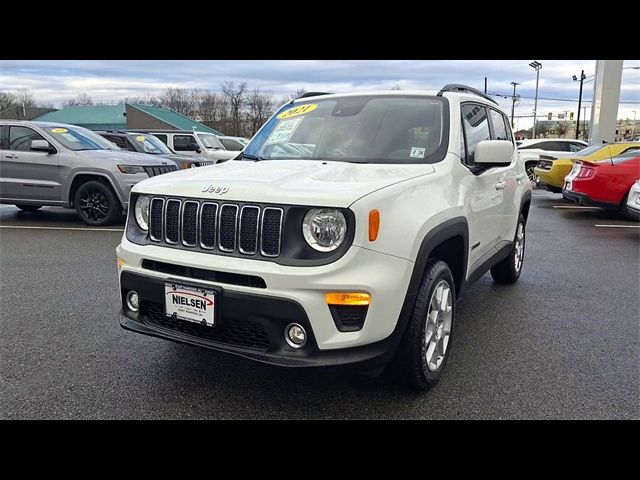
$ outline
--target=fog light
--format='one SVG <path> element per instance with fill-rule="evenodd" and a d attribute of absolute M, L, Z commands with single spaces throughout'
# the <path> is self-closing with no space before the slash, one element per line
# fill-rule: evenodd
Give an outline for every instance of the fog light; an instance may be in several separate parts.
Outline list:
<path fill-rule="evenodd" d="M 306 344 L 307 338 L 306 333 L 304 329 L 301 325 L 292 323 L 288 325 L 285 329 L 285 339 L 290 346 L 297 349 L 302 347 Z"/>
<path fill-rule="evenodd" d="M 131 311 L 136 312 L 138 311 L 139 307 L 139 298 L 137 292 L 133 291 L 129 291 L 127 294 L 126 299 L 127 306 Z"/>

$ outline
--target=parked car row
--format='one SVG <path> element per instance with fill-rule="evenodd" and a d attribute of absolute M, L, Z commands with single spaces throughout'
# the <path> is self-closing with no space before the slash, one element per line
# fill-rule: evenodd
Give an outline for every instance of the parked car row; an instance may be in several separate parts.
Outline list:
<path fill-rule="evenodd" d="M 236 157 L 242 149 L 244 139 L 232 137 L 222 139 L 209 133 L 167 130 L 153 134 L 147 131 L 107 131 L 95 132 L 79 126 L 47 122 L 0 120 L 0 204 L 13 204 L 25 211 L 35 211 L 44 206 L 57 206 L 75 209 L 80 219 L 90 225 L 98 226 L 107 225 L 120 219 L 127 210 L 130 189 L 139 181 L 176 170 L 210 165 Z M 228 145 L 240 150 L 230 150 L 222 144 L 223 139 L 234 141 Z M 180 153 L 173 151 L 176 145 Z"/>
<path fill-rule="evenodd" d="M 611 210 L 619 210 L 629 218 L 638 220 L 637 210 L 640 206 L 634 193 L 634 185 L 640 177 L 640 142 L 619 142 L 589 146 L 566 158 L 559 158 L 555 155 L 543 154 L 534 169 L 535 182 L 537 186 L 555 193 L 561 193 L 565 199 L 580 205 L 595 206 Z"/>

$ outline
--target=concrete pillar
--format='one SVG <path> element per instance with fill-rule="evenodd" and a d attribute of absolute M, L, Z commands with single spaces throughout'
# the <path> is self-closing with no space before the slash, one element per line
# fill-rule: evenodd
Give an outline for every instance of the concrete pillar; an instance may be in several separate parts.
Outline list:
<path fill-rule="evenodd" d="M 591 120 L 589 136 L 589 144 L 600 144 L 604 141 L 609 142 L 614 142 L 620 94 L 623 64 L 624 60 L 597 60 L 594 84 L 594 93 L 591 114 Z"/>

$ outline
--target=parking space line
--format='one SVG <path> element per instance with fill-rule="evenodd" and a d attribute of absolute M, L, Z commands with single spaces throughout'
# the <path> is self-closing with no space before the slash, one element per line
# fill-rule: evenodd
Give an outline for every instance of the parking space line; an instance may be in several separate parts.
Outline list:
<path fill-rule="evenodd" d="M 596 209 L 600 210 L 600 208 L 599 207 L 585 206 L 553 206 L 553 208 L 564 209 Z"/>
<path fill-rule="evenodd" d="M 0 225 L 0 228 L 15 229 L 23 229 L 46 230 L 58 230 L 81 231 L 98 231 L 119 232 L 123 232 L 125 229 L 100 228 L 92 228 L 70 227 L 51 227 L 29 226 L 16 226 Z"/>
<path fill-rule="evenodd" d="M 640 225 L 621 225 L 603 224 L 596 224 L 595 227 L 608 228 L 640 228 Z"/>

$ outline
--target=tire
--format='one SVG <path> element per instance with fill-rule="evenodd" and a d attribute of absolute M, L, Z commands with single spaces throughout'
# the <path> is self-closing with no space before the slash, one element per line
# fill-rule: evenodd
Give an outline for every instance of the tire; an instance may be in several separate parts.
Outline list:
<path fill-rule="evenodd" d="M 405 333 L 396 353 L 395 364 L 397 373 L 406 383 L 411 388 L 420 391 L 426 391 L 437 383 L 445 367 L 451 348 L 451 334 L 455 316 L 455 285 L 451 271 L 446 263 L 440 260 L 428 260 L 422 282 L 419 288 L 414 307 Z M 440 349 L 436 352 L 436 344 Z"/>
<path fill-rule="evenodd" d="M 25 212 L 34 212 L 42 208 L 42 205 L 33 205 L 19 204 L 14 205 Z"/>
<path fill-rule="evenodd" d="M 635 217 L 633 215 L 629 209 L 627 204 L 628 200 L 628 197 L 630 192 L 627 192 L 627 193 L 624 197 L 621 203 L 620 210 L 620 212 L 624 215 L 626 219 L 633 221 L 640 221 Z"/>
<path fill-rule="evenodd" d="M 535 185 L 535 175 L 533 170 L 537 164 L 537 162 L 535 161 L 525 162 L 525 169 L 527 176 L 529 179 L 532 185 Z"/>
<path fill-rule="evenodd" d="M 526 238 L 525 231 L 525 220 L 522 214 L 520 214 L 512 248 L 508 256 L 503 260 L 491 268 L 491 275 L 496 283 L 514 283 L 518 280 L 521 273 L 524 259 L 525 242 Z"/>
<path fill-rule="evenodd" d="M 79 187 L 74 197 L 74 204 L 76 212 L 82 221 L 88 225 L 97 226 L 109 225 L 119 220 L 122 211 L 122 207 L 111 187 L 99 181 L 88 181 Z"/>

